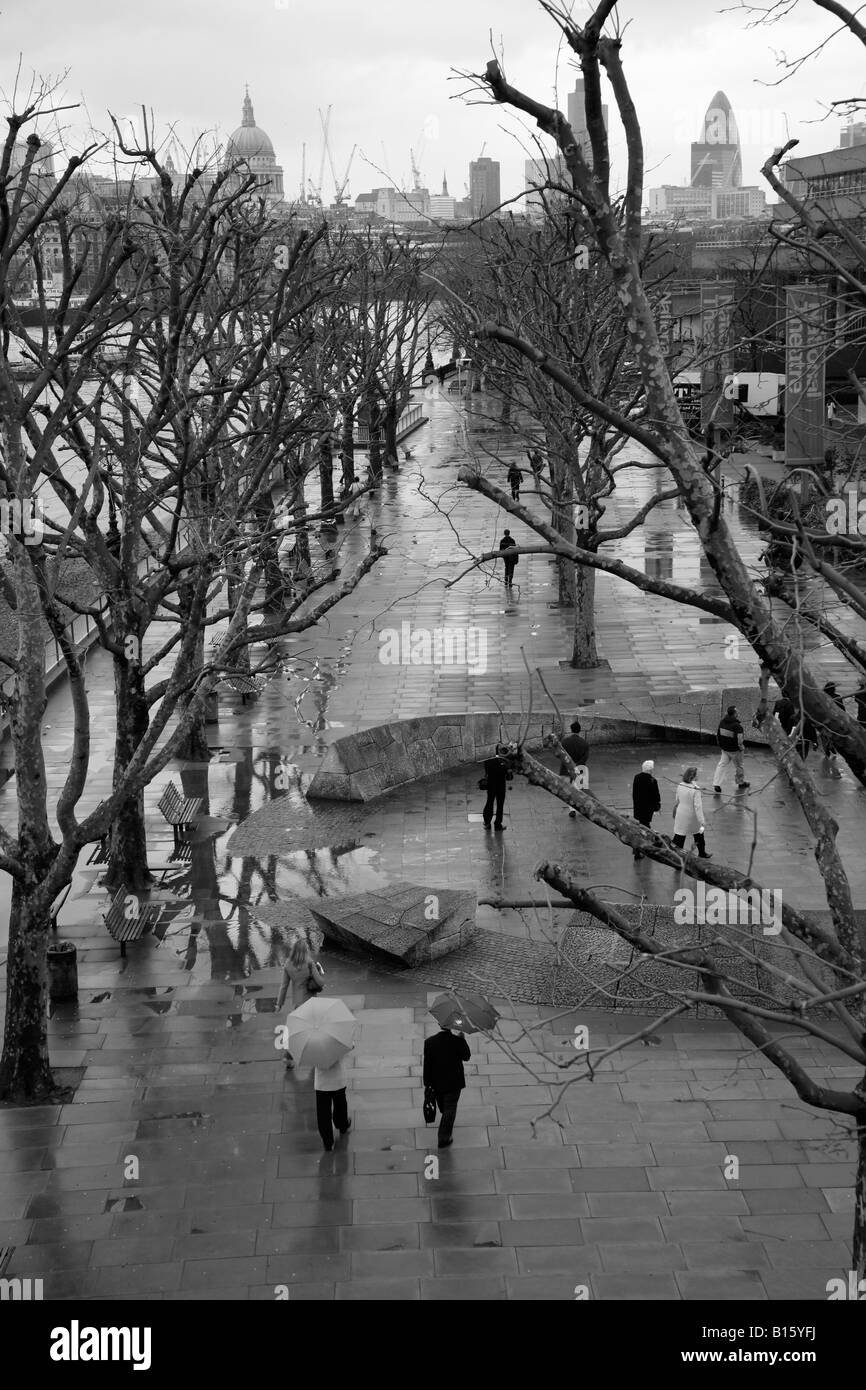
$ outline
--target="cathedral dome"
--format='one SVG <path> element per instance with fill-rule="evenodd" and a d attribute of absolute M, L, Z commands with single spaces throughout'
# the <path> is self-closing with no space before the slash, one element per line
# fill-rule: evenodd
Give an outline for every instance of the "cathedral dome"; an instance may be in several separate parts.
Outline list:
<path fill-rule="evenodd" d="M 234 131 L 227 142 L 226 153 L 226 163 L 230 164 L 240 160 L 248 160 L 258 157 L 275 159 L 274 147 L 268 135 L 256 125 L 251 100 L 247 91 L 243 102 L 242 125 Z"/>

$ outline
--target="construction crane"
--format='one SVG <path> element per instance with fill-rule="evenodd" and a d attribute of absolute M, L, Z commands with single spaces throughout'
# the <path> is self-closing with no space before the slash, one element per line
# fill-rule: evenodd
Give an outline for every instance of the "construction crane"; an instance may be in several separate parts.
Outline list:
<path fill-rule="evenodd" d="M 484 157 L 484 152 L 486 148 L 486 140 L 482 145 L 481 150 L 479 154 L 478 159 L 479 160 Z"/>
<path fill-rule="evenodd" d="M 328 120 L 323 120 L 321 110 L 319 111 L 320 121 L 322 123 L 324 146 L 328 159 L 335 186 L 335 203 L 338 207 L 343 205 L 350 172 L 357 146 L 353 146 L 342 181 L 338 177 L 328 136 L 328 125 L 331 108 L 328 107 Z"/>
<path fill-rule="evenodd" d="M 422 190 L 420 179 L 420 173 L 415 156 L 414 150 L 410 147 L 410 158 L 413 180 L 413 191 L 419 194 Z"/>
<path fill-rule="evenodd" d="M 322 203 L 321 191 L 323 184 L 325 163 L 328 139 L 328 131 L 331 115 L 331 106 L 329 105 L 325 117 L 319 108 L 319 117 L 323 133 L 323 141 L 319 167 L 318 181 L 316 185 L 310 184 L 315 196 L 314 200 L 320 207 Z"/>

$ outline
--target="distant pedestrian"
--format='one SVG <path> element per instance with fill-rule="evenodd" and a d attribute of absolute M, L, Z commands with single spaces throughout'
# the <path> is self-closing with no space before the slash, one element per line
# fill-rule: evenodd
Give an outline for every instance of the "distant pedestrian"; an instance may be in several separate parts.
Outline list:
<path fill-rule="evenodd" d="M 744 730 L 735 705 L 730 705 L 717 728 L 717 743 L 721 751 L 714 778 L 714 793 L 721 794 L 722 788 L 722 780 L 728 767 L 734 765 L 737 789 L 744 790 L 751 785 L 745 779 L 743 759 L 744 743 Z"/>
<path fill-rule="evenodd" d="M 543 476 L 543 467 L 544 469 L 543 456 L 539 450 L 531 450 L 528 454 L 531 469 L 537 484 L 540 484 Z"/>
<path fill-rule="evenodd" d="M 684 769 L 681 781 L 676 790 L 676 801 L 673 809 L 674 819 L 673 845 L 683 849 L 687 835 L 692 835 L 699 857 L 707 859 L 712 857 L 706 852 L 704 814 L 700 789 L 697 782 L 698 769 L 693 765 Z"/>
<path fill-rule="evenodd" d="M 504 831 L 503 816 L 507 782 L 513 780 L 513 774 L 507 760 L 508 746 L 504 744 L 497 744 L 495 757 L 484 761 L 483 767 L 487 793 L 487 797 L 483 812 L 483 821 L 486 828 L 490 828 L 492 822 L 494 830 Z"/>
<path fill-rule="evenodd" d="M 562 746 L 571 758 L 576 768 L 583 768 L 585 773 L 577 775 L 585 788 L 586 781 L 585 771 L 589 750 L 588 742 L 581 734 L 581 722 L 576 718 L 571 722 L 569 735 L 561 740 Z M 572 776 L 565 761 L 560 760 L 559 776 Z M 575 809 L 569 808 L 569 818 L 576 818 L 577 813 Z"/>
<path fill-rule="evenodd" d="M 329 1067 L 316 1067 L 314 1079 L 317 1125 L 325 1150 L 329 1152 L 334 1149 L 334 1125 L 342 1136 L 351 1128 L 351 1121 L 348 1115 L 346 1081 L 341 1059 Z"/>
<path fill-rule="evenodd" d="M 523 476 L 521 471 L 516 463 L 512 463 L 508 471 L 507 476 L 511 491 L 511 495 L 513 499 L 519 501 L 519 494 Z"/>
<path fill-rule="evenodd" d="M 796 748 L 801 758 L 806 759 L 810 748 L 817 748 L 818 744 L 817 732 L 813 723 L 803 711 L 799 711 L 790 698 L 783 696 L 774 704 L 773 713 L 778 720 L 786 735 L 790 738 L 796 729 Z"/>
<path fill-rule="evenodd" d="M 661 809 L 661 799 L 659 785 L 654 775 L 654 760 L 647 760 L 642 763 L 641 772 L 634 777 L 632 788 L 633 812 L 634 818 L 642 825 L 650 829 L 653 816 Z M 636 860 L 643 858 L 641 850 L 634 849 L 633 855 Z"/>
<path fill-rule="evenodd" d="M 441 1116 L 438 1134 L 438 1147 L 443 1148 L 453 1144 L 452 1134 L 461 1091 L 466 1085 L 463 1063 L 471 1058 L 470 1049 L 463 1034 L 441 1026 L 438 1034 L 425 1040 L 423 1054 L 423 1070 L 422 1085 L 433 1089 Z"/>
<path fill-rule="evenodd" d="M 857 718 L 860 725 L 866 727 L 866 685 L 865 685 L 853 693 L 853 698 L 855 702 L 857 711 Z"/>
<path fill-rule="evenodd" d="M 504 556 L 505 572 L 504 586 L 509 589 L 513 586 L 513 573 L 520 557 L 516 553 L 512 558 L 507 552 Z M 517 544 L 509 530 L 505 529 L 499 548 L 504 553 L 516 548 Z"/>
<path fill-rule="evenodd" d="M 281 1010 L 291 990 L 291 1011 L 296 1009 L 311 997 L 322 992 L 324 985 L 324 971 L 316 959 L 309 941 L 304 937 L 299 937 L 294 943 L 283 965 L 283 974 L 275 1008 L 276 1013 Z M 285 1065 L 290 1068 L 294 1066 L 294 1061 L 288 1049 L 285 1053 Z"/>
<path fill-rule="evenodd" d="M 837 412 L 836 402 L 831 398 L 827 404 L 826 411 L 828 428 L 832 429 L 835 423 Z"/>
<path fill-rule="evenodd" d="M 824 754 L 824 760 L 823 771 L 833 777 L 841 779 L 841 775 L 836 764 L 837 747 L 830 733 L 825 729 L 821 735 L 821 744 Z M 824 693 L 828 695 L 844 714 L 844 704 L 843 697 L 839 694 L 835 682 L 826 682 L 823 688 Z"/>

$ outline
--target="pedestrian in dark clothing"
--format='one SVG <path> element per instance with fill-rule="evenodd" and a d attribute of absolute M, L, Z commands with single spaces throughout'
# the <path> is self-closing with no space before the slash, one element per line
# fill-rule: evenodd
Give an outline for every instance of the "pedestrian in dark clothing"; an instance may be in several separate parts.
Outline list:
<path fill-rule="evenodd" d="M 540 484 L 543 474 L 543 457 L 539 450 L 531 450 L 528 454 L 531 469 L 537 484 Z"/>
<path fill-rule="evenodd" d="M 504 554 L 505 572 L 505 588 L 511 588 L 513 584 L 513 577 L 514 571 L 520 556 Z M 506 552 L 513 548 L 517 549 L 517 544 L 510 532 L 507 528 L 504 533 L 499 547 L 501 551 Z"/>
<path fill-rule="evenodd" d="M 842 774 L 838 770 L 835 760 L 837 755 L 837 748 L 833 739 L 827 731 L 822 731 L 821 740 L 825 761 L 823 771 L 833 777 L 840 778 Z M 840 710 L 844 713 L 844 700 L 839 694 L 835 682 L 827 682 L 823 688 L 824 693 L 830 697 Z"/>
<path fill-rule="evenodd" d="M 330 1152 L 334 1146 L 334 1132 L 331 1120 L 341 1135 L 346 1134 L 351 1126 L 347 1108 L 346 1080 L 340 1060 L 328 1068 L 315 1067 L 314 1085 L 316 1101 L 317 1127 L 326 1151 Z"/>
<path fill-rule="evenodd" d="M 513 774 L 507 761 L 507 745 L 498 744 L 496 750 L 497 756 L 484 762 L 484 778 L 487 784 L 487 798 L 483 812 L 484 827 L 490 828 L 491 822 L 496 830 L 502 831 L 504 827 L 502 821 L 507 782 L 513 779 Z M 495 806 L 495 822 L 493 819 Z"/>
<path fill-rule="evenodd" d="M 817 732 L 813 723 L 803 711 L 799 712 L 791 699 L 784 695 L 774 705 L 773 712 L 788 737 L 796 730 L 796 749 L 801 758 L 806 759 L 810 747 L 817 748 L 818 744 Z"/>
<path fill-rule="evenodd" d="M 866 726 L 866 685 L 860 689 L 854 692 L 853 697 L 856 704 L 858 721 L 862 726 Z"/>
<path fill-rule="evenodd" d="M 571 734 L 561 740 L 562 746 L 571 758 L 576 768 L 585 768 L 588 757 L 589 747 L 587 740 L 581 735 L 581 722 L 576 718 L 570 725 Z M 571 776 L 570 770 L 565 762 L 560 760 L 559 776 Z M 569 809 L 569 818 L 576 818 L 577 812 L 573 809 Z"/>
<path fill-rule="evenodd" d="M 648 760 L 643 762 L 641 772 L 637 774 L 633 780 L 632 793 L 634 819 L 644 826 L 650 829 L 653 815 L 661 809 L 661 801 L 659 785 L 654 776 L 654 761 Z M 633 855 L 636 860 L 642 859 L 642 852 L 635 848 Z"/>
<path fill-rule="evenodd" d="M 519 493 L 523 475 L 521 471 L 514 462 L 508 470 L 507 478 L 510 485 L 512 499 L 519 501 Z"/>
<path fill-rule="evenodd" d="M 719 795 L 722 790 L 721 784 L 722 778 L 728 766 L 734 764 L 737 789 L 744 790 L 751 785 L 745 780 L 743 760 L 744 738 L 744 730 L 735 705 L 729 705 L 725 716 L 719 723 L 717 730 L 717 743 L 720 749 L 720 758 L 714 775 L 714 792 Z"/>
<path fill-rule="evenodd" d="M 438 1148 L 451 1146 L 453 1129 L 461 1091 L 466 1085 L 463 1063 L 471 1058 L 470 1050 L 463 1033 L 455 1033 L 443 1026 L 438 1034 L 424 1041 L 423 1085 L 433 1089 L 441 1117 L 438 1133 Z"/>

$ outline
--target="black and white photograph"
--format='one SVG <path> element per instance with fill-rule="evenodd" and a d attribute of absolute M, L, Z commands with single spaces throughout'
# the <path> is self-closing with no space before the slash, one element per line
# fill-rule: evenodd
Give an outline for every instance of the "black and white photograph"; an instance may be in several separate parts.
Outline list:
<path fill-rule="evenodd" d="M 650 1328 L 664 1365 L 810 1363 L 826 1377 L 849 1318 L 814 1305 L 866 1300 L 866 9 L 836 0 L 550 0 L 149 0 L 6 0 L 0 16 L 0 1327 L 14 1304 L 50 1304 L 29 1347 L 43 1375 L 98 1361 L 153 1374 L 171 1368 L 277 1370 L 274 1332 L 302 1339 L 300 1367 L 321 1359 L 326 1324 L 254 1308 L 193 1356 L 181 1303 L 573 1303 L 572 1338 L 643 1372 Z M 472 1307 L 456 1315 L 477 1346 L 506 1351 L 510 1324 Z M 348 1323 L 345 1344 L 367 1350 L 374 1325 Z M 394 1347 L 423 1346 L 408 1323 Z"/>

